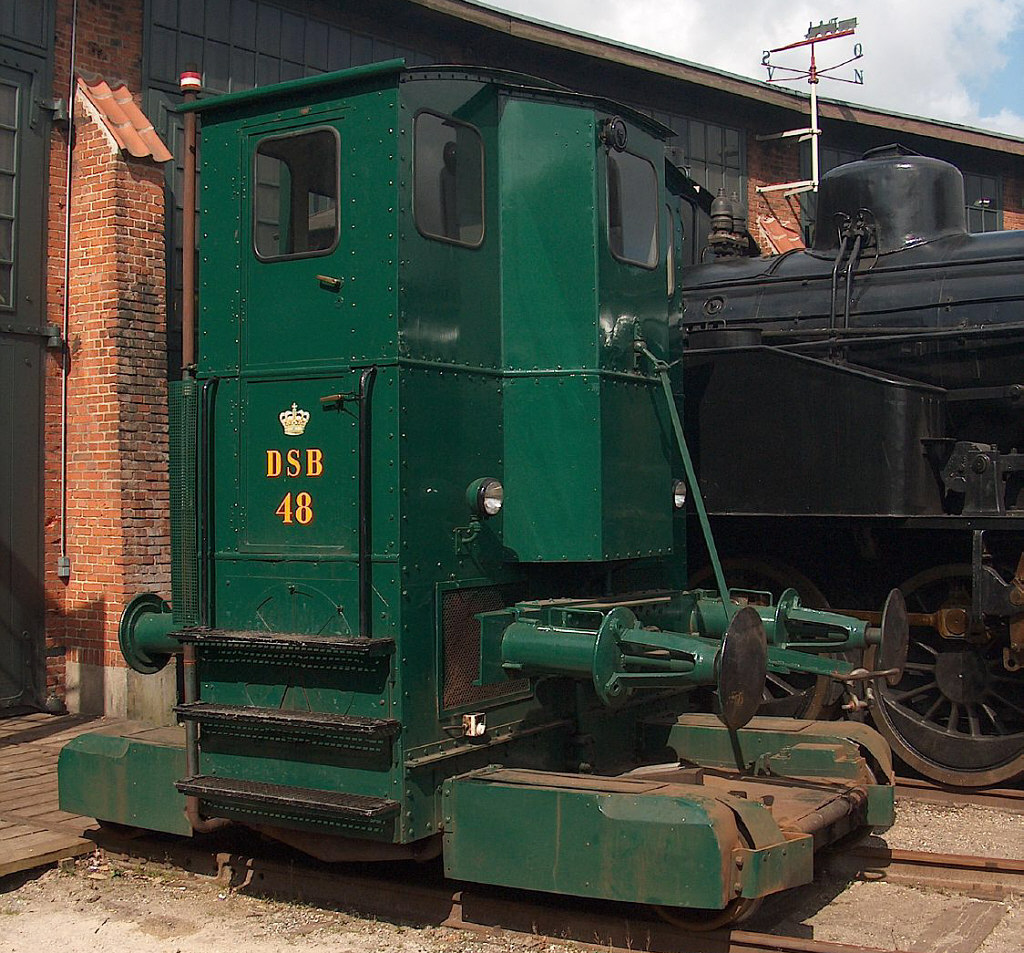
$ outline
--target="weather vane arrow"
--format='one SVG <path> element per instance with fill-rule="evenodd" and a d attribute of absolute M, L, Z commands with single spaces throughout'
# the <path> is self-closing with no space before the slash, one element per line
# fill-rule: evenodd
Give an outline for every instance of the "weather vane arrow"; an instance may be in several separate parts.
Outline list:
<path fill-rule="evenodd" d="M 786 196 L 809 191 L 817 192 L 819 181 L 819 141 L 821 133 L 818 122 L 817 85 L 822 78 L 862 85 L 864 80 L 862 71 L 855 68 L 853 79 L 832 75 L 838 70 L 863 57 L 862 43 L 855 43 L 852 56 L 842 62 L 823 68 L 818 68 L 815 51 L 815 44 L 854 35 L 858 21 L 855 17 L 841 20 L 835 17 L 827 21 L 822 20 L 816 25 L 809 23 L 807 33 L 803 39 L 771 50 L 765 50 L 761 61 L 768 73 L 767 82 L 791 82 L 806 79 L 810 87 L 810 127 L 766 136 L 757 136 L 758 141 L 789 138 L 797 138 L 801 142 L 809 140 L 811 144 L 812 164 L 812 178 L 805 181 L 757 187 L 758 193 L 784 191 Z M 806 70 L 772 64 L 771 55 L 804 47 L 810 47 L 810 64 Z"/>

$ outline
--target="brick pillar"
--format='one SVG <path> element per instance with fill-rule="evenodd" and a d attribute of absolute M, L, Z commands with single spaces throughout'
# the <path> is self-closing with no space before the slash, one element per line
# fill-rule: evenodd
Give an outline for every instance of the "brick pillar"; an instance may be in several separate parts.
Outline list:
<path fill-rule="evenodd" d="M 767 216 L 777 219 L 783 227 L 798 234 L 802 234 L 800 195 L 785 199 L 782 192 L 760 194 L 756 191 L 759 186 L 764 186 L 800 180 L 800 148 L 793 140 L 757 142 L 753 133 L 748 133 L 747 143 L 749 231 L 760 242 L 757 223 L 758 216 Z M 762 243 L 762 252 L 770 252 Z"/>
<path fill-rule="evenodd" d="M 151 160 L 135 160 L 121 152 L 94 110 L 80 92 L 76 103 L 71 218 L 68 410 L 67 531 L 71 573 L 67 581 L 56 578 L 59 526 L 60 364 L 55 357 L 47 383 L 47 633 L 52 665 L 48 674 L 58 692 L 63 687 L 69 709 L 139 717 L 146 705 L 117 648 L 117 624 L 125 603 L 142 590 L 169 596 L 169 556 L 163 170 Z M 61 301 L 64 285 L 51 274 L 51 287 L 58 283 Z M 162 690 L 158 679 L 144 688 Z"/>

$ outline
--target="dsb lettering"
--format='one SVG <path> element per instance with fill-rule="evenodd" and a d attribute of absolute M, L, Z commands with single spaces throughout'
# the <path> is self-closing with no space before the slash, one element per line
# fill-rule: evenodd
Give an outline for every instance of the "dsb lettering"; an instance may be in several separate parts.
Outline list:
<path fill-rule="evenodd" d="M 321 476 L 324 471 L 322 450 L 310 448 L 304 451 L 297 449 L 291 449 L 284 453 L 278 450 L 267 450 L 266 473 L 267 478 L 276 478 L 283 475 L 292 478 L 303 476 L 315 478 Z"/>

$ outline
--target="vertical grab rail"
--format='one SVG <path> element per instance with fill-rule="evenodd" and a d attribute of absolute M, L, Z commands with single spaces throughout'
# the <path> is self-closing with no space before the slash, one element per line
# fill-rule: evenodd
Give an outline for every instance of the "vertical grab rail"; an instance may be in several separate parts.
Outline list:
<path fill-rule="evenodd" d="M 209 627 L 212 616 L 212 533 L 210 529 L 210 487 L 212 448 L 212 431 L 210 423 L 214 396 L 219 382 L 219 378 L 213 377 L 203 382 L 200 403 L 199 436 L 198 497 L 196 511 L 197 539 L 197 552 L 200 562 L 197 580 L 200 590 L 197 602 L 200 626 Z"/>
<path fill-rule="evenodd" d="M 377 371 L 376 365 L 363 369 L 360 378 L 357 399 L 359 403 L 359 460 L 358 493 L 359 497 L 358 534 L 359 561 L 358 566 L 359 610 L 359 636 L 372 638 L 372 614 L 371 610 L 373 593 L 372 574 L 372 429 L 371 398 Z"/>
<path fill-rule="evenodd" d="M 712 565 L 718 591 L 728 618 L 732 619 L 737 607 L 732 604 L 715 542 L 712 533 L 709 520 L 673 396 L 669 376 L 670 365 L 653 354 L 642 341 L 636 341 L 636 350 L 650 360 L 661 381 L 674 436 L 683 464 L 688 486 L 692 496 Z"/>

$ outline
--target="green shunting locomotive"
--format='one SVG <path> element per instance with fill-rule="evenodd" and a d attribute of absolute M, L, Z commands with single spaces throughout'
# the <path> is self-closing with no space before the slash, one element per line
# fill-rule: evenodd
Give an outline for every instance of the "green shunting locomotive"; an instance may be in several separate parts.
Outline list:
<path fill-rule="evenodd" d="M 328 861 L 442 857 L 446 873 L 457 880 L 740 915 L 764 895 L 812 880 L 814 850 L 854 830 L 892 822 L 892 777 L 888 747 L 865 725 L 755 716 L 768 672 L 855 681 L 898 677 L 906 650 L 906 610 L 895 591 L 877 625 L 803 607 L 793 591 L 776 601 L 735 590 L 685 591 L 685 506 L 700 503 L 669 382 L 668 315 L 678 306 L 683 176 L 664 162 L 665 128 L 631 109 L 512 73 L 462 68 L 405 69 L 400 60 L 185 104 L 203 120 L 196 367 L 171 390 L 172 605 L 149 593 L 135 598 L 121 620 L 121 650 L 136 672 L 155 673 L 172 660 L 180 667 L 177 729 L 143 725 L 76 738 L 60 755 L 61 806 L 114 823 L 186 835 L 241 824 Z M 865 649 L 871 673 L 845 659 Z"/>

